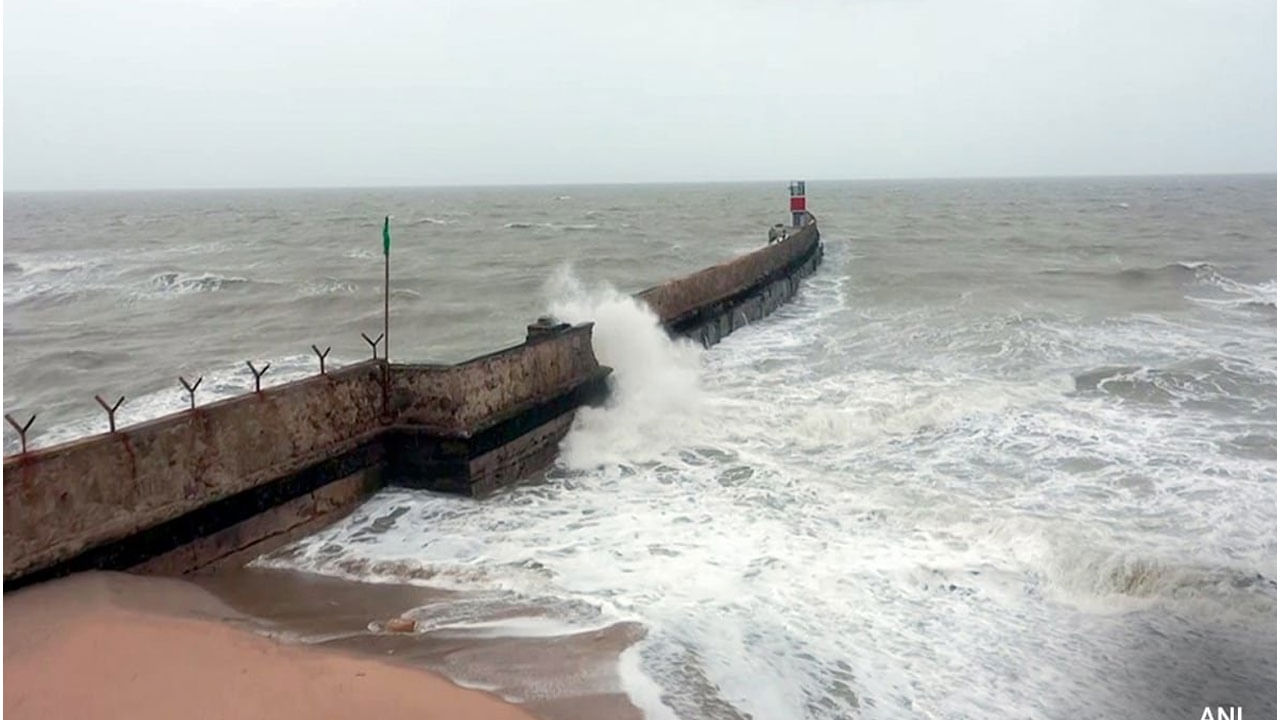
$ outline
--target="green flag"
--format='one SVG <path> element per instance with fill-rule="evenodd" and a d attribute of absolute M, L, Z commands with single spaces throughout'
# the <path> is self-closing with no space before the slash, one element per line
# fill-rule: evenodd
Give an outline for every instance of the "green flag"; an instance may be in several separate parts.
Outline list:
<path fill-rule="evenodd" d="M 389 229 L 389 216 L 384 217 L 384 224 L 382 232 L 384 248 L 384 255 L 389 255 L 391 240 Z"/>

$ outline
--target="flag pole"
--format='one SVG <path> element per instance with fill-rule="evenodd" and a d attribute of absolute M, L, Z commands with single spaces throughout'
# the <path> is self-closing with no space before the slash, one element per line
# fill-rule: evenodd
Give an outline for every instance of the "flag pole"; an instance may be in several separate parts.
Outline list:
<path fill-rule="evenodd" d="M 389 249 L 390 245 L 389 224 L 389 216 L 384 217 L 384 334 L 384 358 L 388 364 L 390 360 L 389 353 Z"/>
<path fill-rule="evenodd" d="M 389 345 L 389 255 L 390 246 L 389 215 L 384 217 L 383 235 L 384 245 L 384 330 L 383 334 L 384 352 L 384 360 L 382 390 L 383 417 L 389 417 L 389 390 L 390 368 Z"/>

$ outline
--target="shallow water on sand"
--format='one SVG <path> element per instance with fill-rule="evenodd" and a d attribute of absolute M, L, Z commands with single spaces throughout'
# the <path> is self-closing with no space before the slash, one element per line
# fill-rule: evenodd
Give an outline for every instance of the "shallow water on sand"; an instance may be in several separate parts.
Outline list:
<path fill-rule="evenodd" d="M 667 342 L 651 317 L 602 281 L 626 293 L 757 246 L 777 214 L 780 188 L 766 185 L 473 191 L 465 215 L 445 215 L 463 201 L 421 191 L 225 201 L 227 248 L 174 264 L 157 297 L 135 289 L 126 278 L 160 276 L 165 232 L 185 232 L 198 202 L 185 197 L 131 270 L 110 266 L 115 290 L 41 290 L 35 279 L 65 271 L 39 262 L 119 263 L 110 238 L 97 257 L 57 245 L 37 251 L 45 224 L 6 240 L 6 350 L 6 402 L 31 396 L 76 427 L 75 411 L 54 398 L 110 377 L 119 387 L 173 357 L 172 348 L 96 338 L 105 323 L 180 340 L 231 393 L 235 353 L 254 352 L 306 373 L 307 319 L 323 312 L 334 332 L 353 335 L 376 318 L 378 257 L 352 256 L 353 270 L 338 270 L 348 232 L 293 231 L 278 219 L 298 214 L 308 229 L 323 208 L 393 208 L 398 217 L 449 221 L 476 235 L 463 243 L 450 226 L 421 240 L 434 251 L 404 261 L 405 294 L 393 298 L 404 359 L 458 359 L 517 337 L 525 321 L 547 308 L 568 319 L 595 319 L 597 354 L 615 370 L 611 405 L 580 412 L 556 467 L 538 480 L 479 502 L 401 490 L 381 492 L 346 520 L 257 563 L 367 581 L 414 583 L 458 594 L 420 606 L 432 632 L 470 636 L 562 636 L 625 627 L 616 684 L 652 717 L 722 718 L 1199 716 L 1206 705 L 1241 705 L 1251 717 L 1275 714 L 1275 473 L 1276 433 L 1275 178 L 811 183 L 810 204 L 821 224 L 828 256 L 793 304 L 708 350 Z M 450 671 L 467 682 L 485 683 L 479 664 Z M 329 265 L 332 283 L 311 296 L 303 291 Z M 59 394 L 45 382 L 53 367 L 70 379 Z M 361 235 L 376 240 L 376 220 L 360 215 Z M 27 289 L 10 289 L 11 272 L 30 279 Z M 109 307 L 94 292 L 133 299 Z M 358 336 L 343 351 L 359 358 Z"/>
<path fill-rule="evenodd" d="M 619 685 L 619 657 L 637 641 L 643 630 L 633 623 L 604 623 L 591 627 L 573 627 L 543 613 L 539 607 L 467 591 L 451 591 L 410 584 L 352 582 L 317 574 L 246 567 L 195 578 L 196 582 L 238 611 L 254 619 L 250 629 L 277 639 L 374 656 L 387 661 L 436 671 L 468 687 L 485 690 L 522 705 L 546 720 L 636 719 L 642 717 Z M 502 618 L 498 624 L 462 623 L 455 610 L 489 600 Z M 417 619 L 415 632 L 397 632 L 386 629 L 389 619 L 403 617 Z"/>

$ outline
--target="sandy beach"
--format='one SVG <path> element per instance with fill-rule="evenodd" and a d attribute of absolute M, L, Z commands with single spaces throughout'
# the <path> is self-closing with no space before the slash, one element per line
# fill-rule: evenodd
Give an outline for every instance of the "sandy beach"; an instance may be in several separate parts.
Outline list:
<path fill-rule="evenodd" d="M 633 705 L 624 688 L 620 656 L 642 638 L 645 630 L 633 623 L 615 623 L 587 629 L 529 635 L 520 631 L 522 621 L 544 620 L 553 609 L 512 599 L 492 606 L 487 595 L 402 583 L 366 583 L 310 573 L 246 566 L 190 577 L 190 581 L 276 637 L 437 673 L 468 687 L 480 687 L 504 697 L 542 720 L 642 720 L 643 714 Z M 382 632 L 369 628 L 390 619 L 409 617 L 421 621 L 415 633 Z M 470 628 L 455 613 L 464 606 L 472 609 L 463 613 L 481 627 Z"/>
<path fill-rule="evenodd" d="M 252 632 L 249 618 L 195 585 L 180 580 L 137 577 L 114 573 L 86 573 L 7 594 L 4 600 L 4 715 L 9 718 L 128 718 L 132 720 L 182 718 L 347 718 L 351 717 L 527 720 L 534 716 L 489 694 L 460 687 L 430 672 L 341 651 L 280 643 Z"/>

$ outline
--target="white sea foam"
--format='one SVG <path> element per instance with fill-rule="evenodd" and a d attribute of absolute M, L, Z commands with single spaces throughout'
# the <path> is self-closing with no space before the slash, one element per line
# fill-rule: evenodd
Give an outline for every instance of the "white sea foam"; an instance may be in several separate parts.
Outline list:
<path fill-rule="evenodd" d="M 1227 361 L 1218 336 L 1142 315 L 1092 326 L 1016 314 L 958 325 L 909 308 L 872 313 L 846 298 L 861 290 L 840 271 L 841 252 L 832 248 L 822 274 L 807 282 L 796 302 L 708 350 L 667 339 L 649 309 L 607 286 L 584 287 L 565 270 L 550 282 L 551 310 L 567 321 L 594 320 L 596 355 L 614 369 L 613 396 L 605 407 L 580 411 L 549 482 L 506 492 L 481 503 L 403 490 L 384 491 L 354 516 L 264 563 L 370 580 L 403 580 L 498 595 L 510 605 L 590 607 L 592 611 L 557 617 L 574 629 L 631 620 L 647 627 L 645 638 L 623 655 L 623 686 L 649 717 L 979 717 L 1002 707 L 1008 715 L 1045 717 L 1129 711 L 1139 697 L 1149 709 L 1189 702 L 1194 683 L 1171 689 L 1161 667 L 1123 660 L 1150 643 L 1174 653 L 1178 628 L 1189 625 L 1214 642 L 1240 642 L 1232 672 L 1252 683 L 1274 671 L 1264 646 L 1247 642 L 1275 611 L 1274 547 L 1262 540 L 1274 531 L 1274 462 L 1213 452 L 1204 445 L 1239 436 L 1240 420 L 1215 419 L 1213 407 L 1163 414 L 1113 394 L 1076 391 L 1073 374 L 1139 355 L 1148 367 L 1177 368 L 1188 357 L 1206 357 L 1205 374 Z M 1235 354 L 1251 359 L 1268 338 L 1237 334 Z M 401 507 L 405 511 L 375 533 L 371 522 Z M 1178 390 L 1212 399 L 1200 385 Z"/>
<path fill-rule="evenodd" d="M 596 230 L 601 226 L 591 223 L 563 224 L 548 222 L 513 221 L 504 224 L 504 228 L 511 229 L 556 229 L 570 232 Z"/>
<path fill-rule="evenodd" d="M 68 255 L 42 255 L 25 256 L 19 260 L 5 260 L 6 272 L 12 275 L 4 281 L 4 299 L 6 303 L 16 303 L 45 296 L 63 296 L 90 289 L 102 287 L 109 282 L 113 271 L 106 262 L 88 257 Z"/>
<path fill-rule="evenodd" d="M 547 291 L 551 295 L 550 312 L 560 319 L 575 323 L 594 321 L 593 341 L 599 363 L 613 368 L 609 400 L 603 408 L 584 408 L 577 414 L 573 430 L 561 447 L 561 458 L 568 468 L 579 469 L 658 459 L 687 436 L 690 424 L 697 424 L 703 397 L 699 386 L 700 348 L 693 343 L 669 338 L 657 317 L 647 305 L 604 284 L 588 289 L 565 266 L 548 282 Z"/>
<path fill-rule="evenodd" d="M 356 283 L 331 277 L 325 277 L 320 279 L 303 282 L 297 293 L 303 297 L 319 297 L 333 295 L 348 295 L 355 294 L 357 290 Z"/>
<path fill-rule="evenodd" d="M 670 347 L 642 310 L 594 287 L 558 297 L 598 322 L 597 349 L 621 388 L 608 406 L 582 414 L 549 476 L 479 502 L 389 489 L 295 549 L 261 561 L 372 582 L 408 582 L 459 590 L 416 616 L 493 633 L 571 630 L 638 622 L 645 636 L 622 655 L 621 684 L 651 718 L 1184 717 L 1210 676 L 1235 689 L 1275 687 L 1275 372 L 1273 179 L 1259 179 L 1251 191 L 1201 194 L 1143 179 L 1122 192 L 1063 183 L 831 184 L 821 213 L 828 257 L 794 302 L 703 352 Z M 103 432 L 106 419 L 90 398 L 100 378 L 90 349 L 125 356 L 133 346 L 183 347 L 197 334 L 237 335 L 260 319 L 291 353 L 319 339 L 310 303 L 282 304 L 305 282 L 332 275 L 381 288 L 380 200 L 361 192 L 264 198 L 190 194 L 126 215 L 168 217 L 114 231 L 90 202 L 15 198 L 6 234 L 5 296 L 11 390 L 17 399 L 52 381 L 84 408 L 81 416 L 45 407 L 35 429 L 77 419 L 80 434 Z M 468 306 L 425 324 L 401 317 L 426 354 L 460 358 L 495 347 L 512 329 L 532 276 L 570 258 L 631 290 L 760 245 L 766 193 L 745 187 L 713 192 L 635 188 L 592 191 L 599 217 L 542 189 L 400 194 L 392 202 L 404 219 L 460 219 L 458 226 L 420 225 L 392 270 Z M 177 382 L 140 373 L 121 412 L 126 422 L 186 407 Z M 232 347 L 207 367 L 199 401 L 246 393 L 253 381 Z M 152 275 L 173 272 L 253 278 L 253 286 L 176 296 L 148 286 Z M 277 359 L 266 383 L 315 373 L 309 355 Z M 350 319 L 376 312 L 358 298 L 338 294 L 331 315 Z M 1274 711 L 1274 695 L 1246 703 L 1255 718 Z M 1087 380 L 1108 368 L 1131 368 L 1098 387 Z M 140 305 L 111 309 L 136 290 Z M 279 219 L 249 223 L 271 209 Z M 114 327 L 131 331 L 116 347 Z"/>
<path fill-rule="evenodd" d="M 204 292 L 214 292 L 250 282 L 246 277 L 230 276 L 207 272 L 191 273 L 172 271 L 155 275 L 140 293 L 146 295 L 170 296 Z"/>

